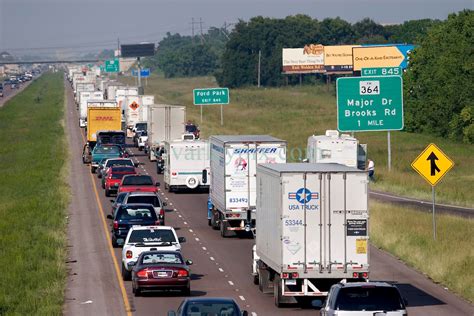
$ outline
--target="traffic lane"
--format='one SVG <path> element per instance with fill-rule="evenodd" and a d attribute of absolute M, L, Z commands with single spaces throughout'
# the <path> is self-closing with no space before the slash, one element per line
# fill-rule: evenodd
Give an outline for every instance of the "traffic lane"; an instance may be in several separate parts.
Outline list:
<path fill-rule="evenodd" d="M 370 275 L 372 281 L 386 281 L 394 283 L 400 290 L 402 294 L 408 301 L 408 311 L 410 315 L 474 315 L 474 306 L 439 285 L 434 283 L 424 275 L 407 266 L 398 259 L 383 251 L 371 245 L 370 250 L 370 258 L 371 270 Z"/>
<path fill-rule="evenodd" d="M 474 315 L 473 306 L 449 291 L 444 290 L 441 286 L 437 285 L 420 273 L 408 267 L 401 261 L 386 253 L 371 246 L 370 260 L 371 268 L 371 280 L 387 280 L 396 283 L 409 302 L 408 310 L 415 315 L 424 315 L 431 313 L 438 315 Z M 268 297 L 258 291 L 258 287 L 255 286 L 256 292 L 252 292 L 252 280 L 250 276 L 251 252 L 254 241 L 236 238 L 222 239 L 218 231 L 213 231 L 207 224 L 207 194 L 187 194 L 165 193 L 171 198 L 175 199 L 185 215 L 195 226 L 198 233 L 211 244 L 216 257 L 222 259 L 224 265 L 228 265 L 230 270 L 240 277 L 243 284 L 251 284 L 246 289 L 251 293 L 250 297 L 259 296 Z M 148 161 L 148 159 L 138 152 L 145 164 L 147 169 L 156 173 L 155 164 Z M 267 301 L 258 300 L 259 304 L 270 303 L 270 305 L 265 305 L 264 311 L 275 310 L 271 296 Z M 225 251 L 225 249 L 232 249 L 232 251 Z"/>
<path fill-rule="evenodd" d="M 67 104 L 66 113 L 67 134 L 70 154 L 70 168 L 69 185 L 71 189 L 71 202 L 69 207 L 68 226 L 68 279 L 65 296 L 65 304 L 64 311 L 66 315 L 125 315 L 124 305 L 117 280 L 112 268 L 113 264 L 108 249 L 108 245 L 100 219 L 92 187 L 89 173 L 85 170 L 79 157 L 81 157 L 83 140 L 80 132 L 77 128 L 77 115 L 71 89 L 65 80 L 66 90 L 66 100 Z"/>
<path fill-rule="evenodd" d="M 304 307 L 297 305 L 288 305 L 287 307 L 278 309 L 274 304 L 273 295 L 262 294 L 254 283 L 251 274 L 253 238 L 239 238 L 235 236 L 230 238 L 222 238 L 219 232 L 212 229 L 207 224 L 207 200 L 208 194 L 204 192 L 198 193 L 189 192 L 183 193 L 170 193 L 164 190 L 160 192 L 180 211 L 179 215 L 184 219 L 183 221 L 192 227 L 193 232 L 206 249 L 206 254 L 213 262 L 218 263 L 219 271 L 225 275 L 225 282 L 233 287 L 236 291 L 229 297 L 233 297 L 241 307 L 258 315 L 288 315 L 289 313 L 300 315 L 317 315 L 319 312 L 311 308 Z M 131 151 L 148 173 L 156 177 L 161 183 L 164 189 L 163 175 L 156 175 L 156 165 L 148 160 L 144 153 L 134 148 Z"/>
<path fill-rule="evenodd" d="M 192 296 L 230 296 L 239 299 L 238 291 L 230 283 L 226 281 L 226 275 L 219 268 L 219 262 L 216 262 L 212 256 L 209 256 L 207 248 L 203 244 L 194 231 L 191 224 L 183 218 L 178 207 L 176 207 L 174 202 L 164 195 L 160 190 L 160 195 L 164 201 L 168 203 L 165 220 L 167 225 L 172 226 L 176 229 L 178 236 L 184 236 L 187 240 L 183 245 L 183 254 L 185 258 L 193 260 L 193 265 L 191 266 L 192 276 L 191 286 Z M 124 281 L 127 291 L 127 295 L 133 312 L 137 315 L 147 315 L 157 312 L 156 307 L 160 307 L 159 314 L 166 315 L 167 311 L 172 309 L 176 309 L 185 297 L 177 292 L 152 292 L 146 293 L 141 297 L 134 297 L 132 290 L 132 286 L 131 281 Z M 100 189 L 100 199 L 105 213 L 110 214 L 111 208 L 111 197 L 105 197 L 104 190 Z M 121 262 L 122 252 L 122 248 L 115 248 L 114 254 L 118 261 Z M 141 173 L 148 174 L 148 172 L 142 163 L 138 168 Z M 96 186 L 101 187 L 100 179 L 94 176 Z M 109 219 L 109 229 L 111 232 L 113 222 Z M 157 180 L 156 176 L 152 176 Z"/>

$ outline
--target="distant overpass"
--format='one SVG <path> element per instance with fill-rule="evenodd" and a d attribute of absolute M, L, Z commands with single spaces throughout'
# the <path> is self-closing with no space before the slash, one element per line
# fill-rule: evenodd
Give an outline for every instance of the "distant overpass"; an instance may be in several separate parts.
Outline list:
<path fill-rule="evenodd" d="M 106 60 L 104 59 L 78 59 L 76 60 L 61 60 L 35 61 L 0 61 L 0 65 L 4 65 L 23 64 L 51 64 L 72 63 L 91 63 L 102 62 Z"/>

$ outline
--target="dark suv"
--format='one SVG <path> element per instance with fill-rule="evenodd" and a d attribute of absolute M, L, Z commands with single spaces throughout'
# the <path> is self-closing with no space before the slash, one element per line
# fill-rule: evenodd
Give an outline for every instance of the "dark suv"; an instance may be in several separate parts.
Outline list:
<path fill-rule="evenodd" d="M 113 219 L 112 232 L 112 243 L 113 247 L 118 247 L 119 245 L 123 245 L 129 230 L 133 226 L 145 226 L 160 225 L 160 221 L 152 204 L 136 204 L 130 205 L 126 204 L 122 204 L 116 210 L 114 215 L 107 215 L 107 218 Z"/>

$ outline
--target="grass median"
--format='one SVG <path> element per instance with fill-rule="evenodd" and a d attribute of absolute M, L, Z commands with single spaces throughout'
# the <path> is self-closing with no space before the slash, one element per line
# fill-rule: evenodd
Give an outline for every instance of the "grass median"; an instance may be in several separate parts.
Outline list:
<path fill-rule="evenodd" d="M 224 125 L 220 126 L 220 106 L 205 106 L 203 110 L 202 135 L 206 137 L 217 134 L 268 134 L 288 141 L 288 161 L 296 161 L 306 157 L 306 146 L 308 137 L 313 134 L 319 135 L 324 134 L 327 129 L 336 129 L 336 99 L 334 86 L 316 85 L 258 89 L 253 87 L 234 89 L 230 90 L 230 105 L 224 105 Z M 389 173 L 387 166 L 387 132 L 355 133 L 361 143 L 368 144 L 368 156 L 375 161 L 377 182 L 370 184 L 372 188 L 407 196 L 431 200 L 431 188 L 411 167 L 411 163 L 429 143 L 434 142 L 455 162 L 455 166 L 437 186 L 437 201 L 445 203 L 474 207 L 474 173 L 472 169 L 474 162 L 474 146 L 455 142 L 438 137 L 402 132 L 391 132 L 392 156 L 392 169 Z M 192 89 L 198 88 L 215 87 L 217 82 L 211 77 L 180 78 L 166 79 L 159 75 L 154 75 L 147 80 L 146 93 L 154 95 L 157 103 L 183 104 L 187 106 L 187 117 L 200 124 L 200 108 L 193 105 Z M 135 84 L 134 79 L 122 77 L 122 80 L 130 84 Z"/>
<path fill-rule="evenodd" d="M 0 315 L 62 315 L 66 277 L 66 245 L 67 241 L 66 228 L 66 221 L 69 193 L 65 163 L 67 158 L 67 148 L 63 123 L 64 109 L 64 87 L 61 73 L 47 73 L 34 82 L 22 92 L 10 100 L 0 110 L 0 165 L 2 166 L 0 186 L 0 265 L 2 269 L 0 280 Z"/>
<path fill-rule="evenodd" d="M 459 294 L 471 302 L 474 302 L 474 220 L 448 215 L 437 215 L 437 239 L 433 240 L 432 215 L 407 208 L 397 207 L 393 205 L 371 202 L 371 221 L 370 234 L 371 242 L 376 246 L 391 253 L 416 269 L 423 272 L 431 278 L 434 282 L 443 284 L 450 290 Z"/>

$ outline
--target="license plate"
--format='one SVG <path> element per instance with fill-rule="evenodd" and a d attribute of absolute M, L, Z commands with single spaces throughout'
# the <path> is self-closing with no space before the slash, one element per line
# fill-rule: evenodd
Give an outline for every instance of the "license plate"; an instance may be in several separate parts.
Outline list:
<path fill-rule="evenodd" d="M 169 276 L 169 273 L 166 271 L 154 271 L 153 274 L 154 277 L 157 278 L 164 278 Z"/>
<path fill-rule="evenodd" d="M 297 284 L 296 280 L 292 279 L 289 279 L 285 281 L 286 285 L 295 285 Z"/>

